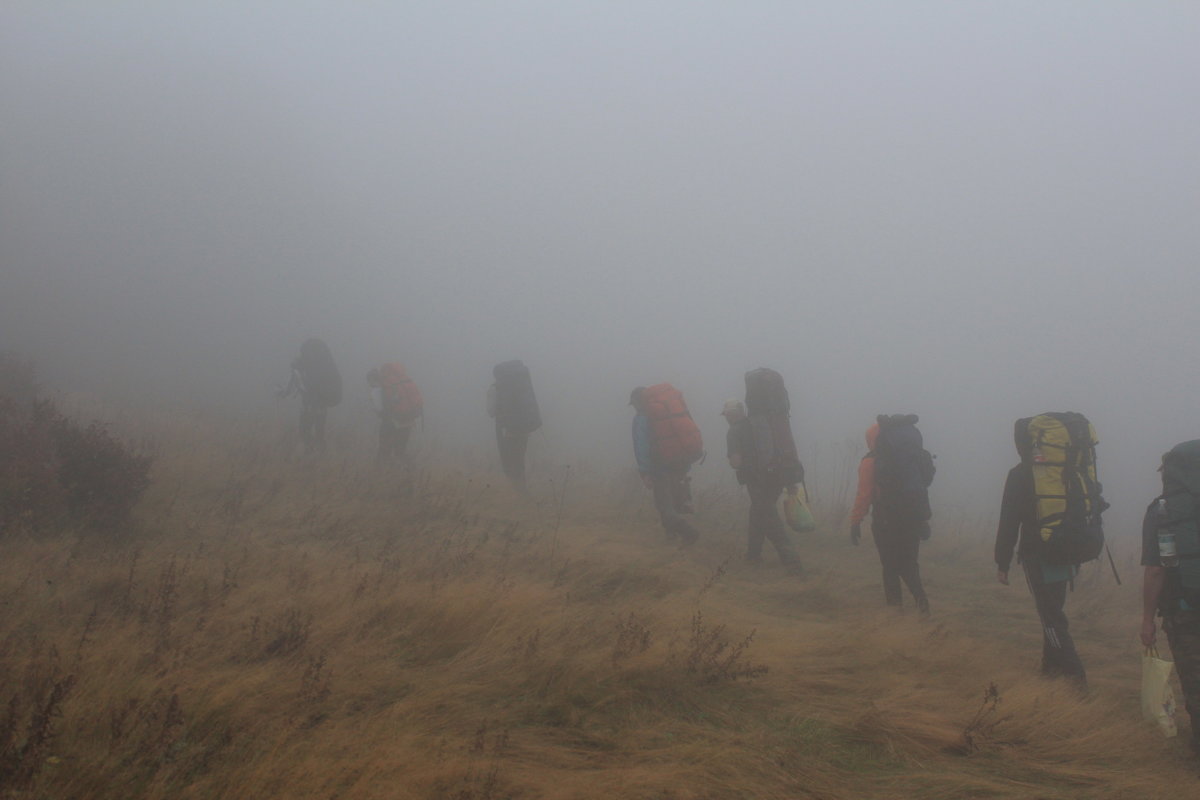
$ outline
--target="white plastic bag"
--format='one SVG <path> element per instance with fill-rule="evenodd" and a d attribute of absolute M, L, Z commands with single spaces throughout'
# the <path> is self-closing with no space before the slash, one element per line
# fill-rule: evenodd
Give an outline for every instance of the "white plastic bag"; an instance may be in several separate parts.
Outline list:
<path fill-rule="evenodd" d="M 1166 737 L 1174 737 L 1177 733 L 1175 719 L 1176 702 L 1169 680 L 1174 664 L 1170 661 L 1160 658 L 1155 647 L 1146 648 L 1142 661 L 1142 681 L 1141 702 L 1144 719 L 1155 722 Z"/>

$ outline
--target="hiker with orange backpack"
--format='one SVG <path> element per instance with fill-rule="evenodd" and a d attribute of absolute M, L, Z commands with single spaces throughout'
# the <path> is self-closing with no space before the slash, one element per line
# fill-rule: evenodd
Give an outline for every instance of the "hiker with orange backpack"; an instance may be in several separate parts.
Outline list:
<path fill-rule="evenodd" d="M 380 420 L 379 434 L 378 461 L 385 462 L 403 458 L 413 429 L 423 414 L 423 399 L 419 389 L 401 364 L 392 362 L 370 370 L 367 375 L 367 382 L 371 389 L 372 405 Z"/>
<path fill-rule="evenodd" d="M 637 387 L 631 392 L 630 403 L 636 411 L 632 428 L 635 457 L 643 483 L 652 491 L 655 505 L 668 540 L 680 539 L 685 546 L 698 540 L 698 531 L 683 515 L 692 511 L 688 473 L 692 464 L 704 457 L 702 437 L 686 406 L 681 392 L 668 382 L 648 387 Z"/>

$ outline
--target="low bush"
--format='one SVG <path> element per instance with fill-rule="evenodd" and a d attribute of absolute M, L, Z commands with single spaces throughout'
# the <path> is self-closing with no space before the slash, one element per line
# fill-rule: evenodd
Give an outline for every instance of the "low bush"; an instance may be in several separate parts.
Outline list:
<path fill-rule="evenodd" d="M 99 421 L 84 426 L 64 416 L 50 399 L 30 399 L 21 393 L 34 388 L 32 366 L 7 354 L 0 356 L 0 390 L 14 388 L 17 395 L 0 394 L 0 529 L 7 531 L 16 526 L 37 530 L 67 518 L 96 527 L 109 527 L 124 521 L 149 484 L 150 456 L 138 452 L 112 435 Z"/>

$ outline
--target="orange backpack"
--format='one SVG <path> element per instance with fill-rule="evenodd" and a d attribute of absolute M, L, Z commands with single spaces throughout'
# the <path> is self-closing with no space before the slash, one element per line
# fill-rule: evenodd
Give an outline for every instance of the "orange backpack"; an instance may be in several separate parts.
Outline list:
<path fill-rule="evenodd" d="M 379 370 L 384 412 L 402 422 L 409 422 L 421 416 L 423 409 L 423 399 L 418 387 L 408 376 L 404 367 L 397 363 L 387 363 Z"/>
<path fill-rule="evenodd" d="M 650 423 L 653 455 L 659 464 L 672 467 L 686 467 L 701 459 L 704 454 L 701 432 L 689 412 L 681 392 L 669 383 L 662 383 L 646 388 L 643 395 L 645 414 Z"/>

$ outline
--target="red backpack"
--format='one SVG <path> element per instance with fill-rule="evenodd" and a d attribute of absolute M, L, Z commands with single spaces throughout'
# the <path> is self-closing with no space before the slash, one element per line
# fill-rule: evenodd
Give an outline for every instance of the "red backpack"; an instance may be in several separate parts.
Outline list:
<path fill-rule="evenodd" d="M 418 387 L 407 375 L 404 367 L 397 363 L 387 363 L 379 371 L 383 409 L 385 413 L 401 422 L 409 422 L 421 416 L 423 411 L 423 399 Z"/>
<path fill-rule="evenodd" d="M 686 467 L 702 458 L 704 454 L 701 432 L 691 416 L 680 391 L 667 382 L 645 388 L 643 399 L 645 414 L 650 423 L 653 455 L 659 464 L 672 467 Z"/>

